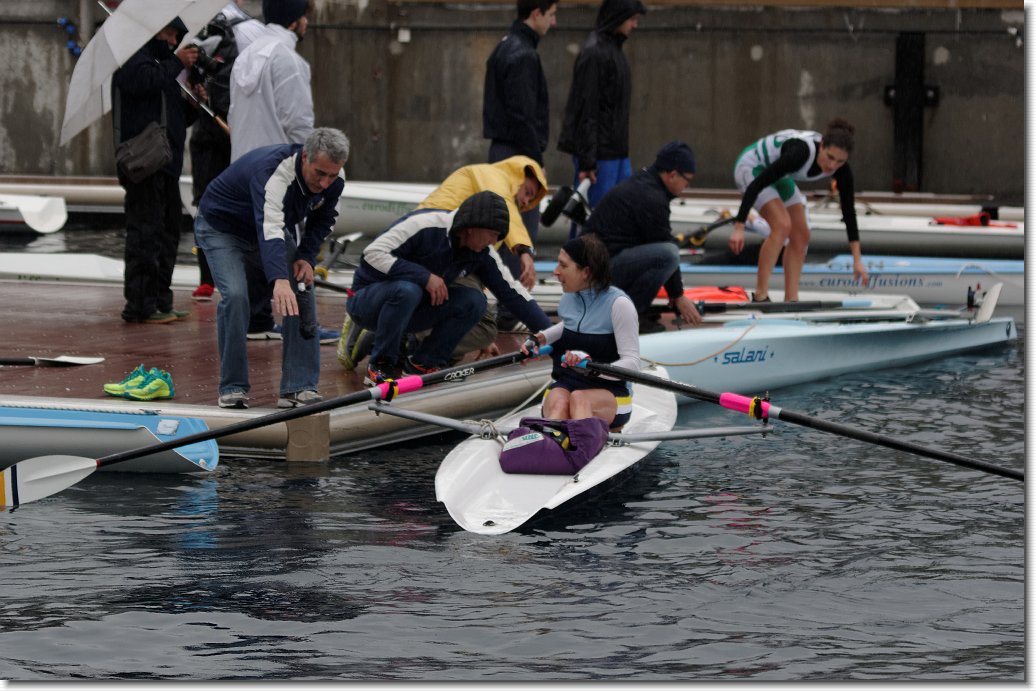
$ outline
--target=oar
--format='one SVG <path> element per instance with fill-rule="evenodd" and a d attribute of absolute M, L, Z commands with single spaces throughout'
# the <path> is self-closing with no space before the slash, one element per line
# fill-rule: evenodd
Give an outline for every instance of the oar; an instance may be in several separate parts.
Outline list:
<path fill-rule="evenodd" d="M 734 222 L 737 219 L 728 212 L 723 212 L 727 215 L 721 219 L 696 230 L 690 233 L 678 234 L 673 237 L 677 240 L 678 245 L 699 247 L 704 244 L 707 235 L 714 230 Z"/>
<path fill-rule="evenodd" d="M 699 301 L 696 306 L 700 313 L 723 313 L 727 312 L 749 310 L 766 313 L 792 312 L 837 309 L 858 309 L 869 308 L 873 306 L 873 301 L 865 299 L 848 299 L 837 301 L 793 301 L 783 302 L 757 301 L 738 303 L 712 302 Z"/>
<path fill-rule="evenodd" d="M 162 452 L 183 446 L 240 433 L 326 411 L 372 400 L 390 400 L 396 395 L 415 391 L 436 383 L 459 380 L 484 370 L 511 364 L 535 357 L 518 351 L 489 359 L 467 363 L 420 376 L 412 375 L 377 385 L 358 392 L 228 425 L 215 430 L 205 431 L 127 451 L 115 453 L 96 459 L 66 455 L 52 455 L 36 457 L 21 461 L 0 472 L 0 508 L 10 508 L 49 496 L 75 484 L 102 467 Z M 544 355 L 550 351 L 541 346 L 538 355 Z"/>
<path fill-rule="evenodd" d="M 63 228 L 67 220 L 67 208 L 64 198 L 32 195 L 6 195 L 0 195 L 0 203 L 11 205 L 16 208 L 27 226 L 38 233 L 46 234 L 55 232 Z"/>
<path fill-rule="evenodd" d="M 350 290 L 349 287 L 334 283 L 319 277 L 320 276 L 314 276 L 314 285 L 318 287 L 323 288 L 344 294 L 348 294 Z"/>
<path fill-rule="evenodd" d="M 104 361 L 105 357 L 80 357 L 63 355 L 54 358 L 34 357 L 0 357 L 0 365 L 24 365 L 47 366 L 71 366 L 96 364 Z"/>
<path fill-rule="evenodd" d="M 1023 473 L 952 453 L 928 448 L 908 442 L 816 418 L 800 413 L 787 410 L 763 400 L 732 393 L 719 394 L 679 382 L 611 365 L 586 361 L 580 365 L 595 373 L 607 374 L 621 379 L 657 387 L 712 403 L 765 420 L 771 417 L 818 430 L 947 462 L 1024 482 Z"/>

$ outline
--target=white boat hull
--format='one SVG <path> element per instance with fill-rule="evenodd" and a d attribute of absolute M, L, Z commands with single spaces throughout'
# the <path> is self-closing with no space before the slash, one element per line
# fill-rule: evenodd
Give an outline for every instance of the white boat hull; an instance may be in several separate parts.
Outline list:
<path fill-rule="evenodd" d="M 997 304 L 1012 307 L 1024 305 L 1025 268 L 1022 260 L 967 258 L 930 258 L 899 256 L 863 255 L 869 276 L 866 285 L 853 277 L 851 255 L 839 255 L 826 262 L 807 262 L 804 266 L 799 285 L 802 291 L 843 291 L 851 293 L 907 294 L 918 303 L 925 305 L 964 305 L 969 288 L 974 289 L 979 299 L 985 290 L 999 281 L 1005 283 Z M 680 268 L 686 286 L 754 286 L 757 269 L 756 265 L 716 265 L 683 263 Z M 769 284 L 772 290 L 784 289 L 783 267 L 776 267 Z"/>
<path fill-rule="evenodd" d="M 1016 327 L 1012 318 L 995 318 L 981 324 L 962 319 L 941 319 L 909 322 L 905 319 L 871 322 L 807 322 L 811 317 L 803 313 L 803 319 L 782 319 L 775 314 L 771 319 L 735 320 L 719 326 L 643 335 L 640 340 L 642 358 L 665 365 L 672 379 L 706 389 L 756 395 L 774 389 L 849 373 L 901 366 L 977 349 L 1005 344 L 1018 337 Z"/>
<path fill-rule="evenodd" d="M 891 214 L 887 215 L 859 215 L 858 220 L 864 252 L 879 254 L 924 255 L 936 250 L 941 256 L 1022 258 L 1024 253 L 1024 220 L 1010 221 L 1011 226 L 958 226 L 933 224 L 930 217 Z M 427 184 L 347 182 L 339 206 L 339 217 L 335 230 L 336 234 L 359 232 L 372 238 L 401 216 L 413 210 L 436 186 Z M 811 210 L 811 234 L 810 249 L 815 252 L 837 253 L 846 250 L 847 242 L 840 210 Z M 671 223 L 674 234 L 689 233 L 716 220 L 723 210 L 730 210 L 730 204 L 714 204 L 677 199 L 671 205 Z M 550 226 L 540 224 L 538 243 L 560 245 L 568 238 L 569 226 L 567 219 L 561 218 Z M 710 232 L 705 244 L 705 249 L 726 249 L 731 227 L 727 226 Z M 763 239 L 750 233 L 747 237 L 747 243 L 761 243 Z M 540 203 L 545 208 L 549 198 Z"/>
<path fill-rule="evenodd" d="M 444 459 L 437 472 L 435 482 L 437 500 L 442 502 L 458 525 L 470 532 L 491 535 L 502 534 L 519 527 L 541 511 L 556 508 L 629 468 L 658 446 L 659 440 L 640 442 L 619 446 L 607 445 L 598 456 L 574 476 L 523 474 L 505 474 L 500 467 L 499 460 L 502 444 L 499 438 L 487 440 L 473 437 L 460 444 Z M 634 384 L 634 408 L 631 420 L 623 429 L 623 433 L 658 433 L 671 430 L 675 423 L 677 411 L 675 396 L 670 392 Z M 537 405 L 496 422 L 502 427 L 515 427 L 522 416 L 540 416 Z M 647 371 L 662 377 L 666 376 L 665 369 L 658 368 Z"/>
<path fill-rule="evenodd" d="M 909 216 L 891 216 L 870 215 L 858 217 L 861 245 L 865 253 L 900 255 L 930 255 L 936 250 L 940 256 L 967 257 L 988 257 L 1020 259 L 1024 256 L 1024 221 L 1012 221 L 1010 226 L 962 226 L 935 224 L 930 218 Z M 829 253 L 844 252 L 848 246 L 845 228 L 840 213 L 810 212 L 810 251 Z M 718 210 L 683 204 L 678 200 L 673 201 L 670 219 L 674 235 L 690 233 L 719 219 Z M 709 233 L 704 244 L 705 250 L 726 250 L 732 226 L 728 224 Z M 753 233 L 746 233 L 746 244 L 761 244 L 764 237 Z"/>

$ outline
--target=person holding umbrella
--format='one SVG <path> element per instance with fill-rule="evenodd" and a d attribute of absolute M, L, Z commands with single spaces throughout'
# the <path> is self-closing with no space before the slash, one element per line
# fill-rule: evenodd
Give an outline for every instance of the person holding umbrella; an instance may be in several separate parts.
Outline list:
<path fill-rule="evenodd" d="M 178 183 L 182 171 L 186 129 L 197 117 L 194 104 L 183 97 L 177 78 L 182 70 L 192 68 L 199 52 L 193 45 L 173 51 L 188 30 L 179 18 L 174 18 L 120 67 L 111 78 L 114 138 L 116 147 L 140 134 L 153 122 L 163 126 L 172 156 L 160 169 L 140 180 L 133 180 L 119 166 L 118 179 L 125 191 L 124 207 L 126 219 L 124 290 L 125 306 L 120 316 L 127 322 L 159 324 L 172 322 L 190 313 L 174 310 L 171 284 L 180 236 L 181 201 Z"/>

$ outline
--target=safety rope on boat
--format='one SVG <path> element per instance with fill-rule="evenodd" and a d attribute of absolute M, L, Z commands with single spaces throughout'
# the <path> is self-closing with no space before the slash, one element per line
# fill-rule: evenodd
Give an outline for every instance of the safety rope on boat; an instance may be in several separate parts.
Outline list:
<path fill-rule="evenodd" d="M 469 419 L 464 422 L 480 426 L 479 439 L 489 439 L 498 438 L 503 440 L 505 436 L 496 427 L 497 423 L 515 414 L 531 404 L 544 391 L 551 381 L 551 377 L 547 377 L 543 383 L 535 391 L 519 404 L 510 411 L 498 417 L 495 421 L 487 419 L 483 419 L 477 420 Z"/>
<path fill-rule="evenodd" d="M 710 354 L 693 361 L 685 362 L 667 362 L 649 359 L 641 356 L 641 360 L 653 366 L 674 367 L 679 367 L 692 366 L 709 360 L 719 355 L 728 350 L 740 341 L 753 329 L 758 325 L 751 324 L 735 339 L 718 350 Z"/>

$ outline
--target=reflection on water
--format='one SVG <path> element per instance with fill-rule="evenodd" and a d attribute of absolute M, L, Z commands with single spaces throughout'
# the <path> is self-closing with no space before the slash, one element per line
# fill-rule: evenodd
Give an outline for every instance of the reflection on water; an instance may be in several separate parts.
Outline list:
<path fill-rule="evenodd" d="M 0 615 L 0 678 L 39 680 L 69 679 L 612 680 L 1022 680 L 1024 675 L 1024 495 L 1016 482 L 779 422 L 770 436 L 664 443 L 609 492 L 501 537 L 480 537 L 459 530 L 434 498 L 434 468 L 459 437 L 452 434 L 337 458 L 327 465 L 230 459 L 209 476 L 195 478 L 97 474 L 67 491 L 5 515 L 0 525 L 0 573 L 4 574 Z M 1017 468 L 1024 467 L 1024 361 L 1021 345 L 904 369 L 845 377 L 775 392 L 773 401 L 793 410 Z M 727 425 L 744 421 L 726 411 L 698 403 L 680 408 L 680 425 Z"/>

